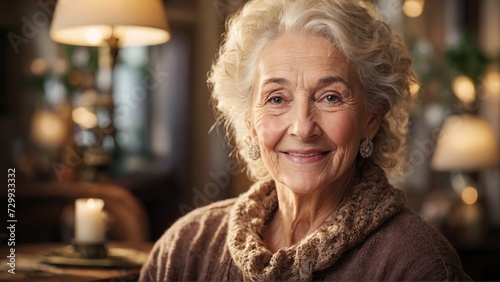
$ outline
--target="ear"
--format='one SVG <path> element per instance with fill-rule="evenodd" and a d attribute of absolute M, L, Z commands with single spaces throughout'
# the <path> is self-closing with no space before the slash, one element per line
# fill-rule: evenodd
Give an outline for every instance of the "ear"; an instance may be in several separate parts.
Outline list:
<path fill-rule="evenodd" d="M 256 142 L 257 140 L 257 134 L 254 125 L 252 121 L 253 119 L 251 117 L 247 116 L 245 120 L 246 125 L 249 133 L 250 133 L 250 137 L 252 141 Z"/>
<path fill-rule="evenodd" d="M 380 126 L 382 118 L 382 114 L 377 112 L 378 113 L 373 113 L 369 114 L 366 125 L 364 135 L 365 138 L 372 139 L 376 134 Z"/>

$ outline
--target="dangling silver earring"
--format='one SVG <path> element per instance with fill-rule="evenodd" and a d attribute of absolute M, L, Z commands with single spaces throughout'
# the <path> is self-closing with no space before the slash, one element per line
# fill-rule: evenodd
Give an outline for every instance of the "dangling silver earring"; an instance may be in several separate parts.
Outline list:
<path fill-rule="evenodd" d="M 371 139 L 366 138 L 361 142 L 359 150 L 361 157 L 366 158 L 370 157 L 372 154 L 373 153 L 374 145 L 371 140 Z"/>
<path fill-rule="evenodd" d="M 255 161 L 256 160 L 260 157 L 260 150 L 258 146 L 252 141 L 249 146 L 249 148 L 248 153 L 250 158 Z"/>

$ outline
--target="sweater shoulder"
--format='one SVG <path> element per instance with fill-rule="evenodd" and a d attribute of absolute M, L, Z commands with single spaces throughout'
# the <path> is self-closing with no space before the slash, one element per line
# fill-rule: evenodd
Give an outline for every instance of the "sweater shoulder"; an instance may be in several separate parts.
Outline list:
<path fill-rule="evenodd" d="M 372 244 L 376 242 L 379 246 L 384 258 L 393 265 L 397 280 L 405 279 L 409 278 L 413 280 L 467 280 L 467 276 L 463 272 L 460 260 L 455 250 L 440 232 L 428 224 L 418 215 L 412 211 L 406 208 L 385 223 L 375 232 L 370 240 Z"/>
<path fill-rule="evenodd" d="M 210 204 L 206 206 L 198 208 L 190 212 L 179 219 L 168 229 L 155 244 L 146 264 L 142 267 L 140 281 L 155 281 L 206 280 L 216 271 L 211 263 L 216 260 L 224 258 L 223 261 L 227 261 L 229 256 L 224 249 L 219 247 L 224 245 L 227 234 L 227 225 L 229 212 L 236 199 L 229 199 Z"/>
<path fill-rule="evenodd" d="M 456 252 L 444 236 L 437 230 L 422 219 L 419 215 L 408 209 L 404 210 L 380 227 L 378 235 L 385 238 L 392 238 L 400 243 L 392 244 L 388 244 L 387 247 L 392 248 L 397 248 L 402 252 L 415 253 L 424 256 L 426 255 L 447 264 L 455 264 L 460 265 L 460 261 Z M 401 247 L 405 248 L 399 249 Z"/>
<path fill-rule="evenodd" d="M 358 245 L 344 253 L 339 261 L 326 271 L 325 278 L 339 280 L 413 280 L 420 281 L 443 280 L 457 280 L 461 281 L 470 279 L 462 270 L 461 263 L 457 253 L 441 233 L 428 224 L 416 214 L 407 208 L 403 210 L 385 222 L 362 242 Z M 365 269 L 361 273 L 359 269 Z"/>
<path fill-rule="evenodd" d="M 236 199 L 233 198 L 212 203 L 202 207 L 197 208 L 183 216 L 173 223 L 156 243 L 157 244 L 167 245 L 171 246 L 175 244 L 177 248 L 185 246 L 187 248 L 195 243 L 192 238 L 196 236 L 197 240 L 212 240 L 214 233 L 218 230 L 221 232 L 226 233 L 229 212 Z"/>

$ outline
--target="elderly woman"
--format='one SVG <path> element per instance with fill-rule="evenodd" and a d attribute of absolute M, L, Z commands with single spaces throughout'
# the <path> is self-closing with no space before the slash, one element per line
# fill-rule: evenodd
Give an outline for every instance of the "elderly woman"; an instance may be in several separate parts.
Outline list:
<path fill-rule="evenodd" d="M 389 184 L 386 174 L 396 172 L 404 155 L 410 99 L 409 84 L 415 82 L 410 56 L 399 38 L 365 7 L 350 0 L 255 0 L 249 2 L 229 22 L 227 34 L 209 78 L 216 107 L 227 127 L 236 150 L 246 163 L 249 174 L 256 182 L 248 191 L 237 198 L 219 202 L 197 209 L 176 222 L 156 244 L 141 273 L 142 280 L 467 280 L 456 253 L 443 237 L 407 208 L 403 194 Z"/>

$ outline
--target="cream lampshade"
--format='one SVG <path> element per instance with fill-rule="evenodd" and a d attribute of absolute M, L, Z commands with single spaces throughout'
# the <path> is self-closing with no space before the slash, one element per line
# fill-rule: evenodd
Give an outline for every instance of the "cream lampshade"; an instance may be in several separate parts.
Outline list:
<path fill-rule="evenodd" d="M 50 32 L 50 36 L 54 41 L 66 44 L 85 46 L 101 46 L 110 38 L 114 38 L 118 39 L 118 47 L 134 45 L 154 45 L 166 42 L 170 39 L 170 35 L 164 6 L 162 0 L 61 0 L 57 2 L 55 10 Z"/>
<path fill-rule="evenodd" d="M 499 144 L 492 127 L 487 120 L 477 116 L 461 116 L 453 115 L 446 119 L 439 135 L 437 143 L 431 163 L 432 168 L 438 171 L 474 171 L 478 169 L 496 164 L 498 162 L 500 153 Z"/>

